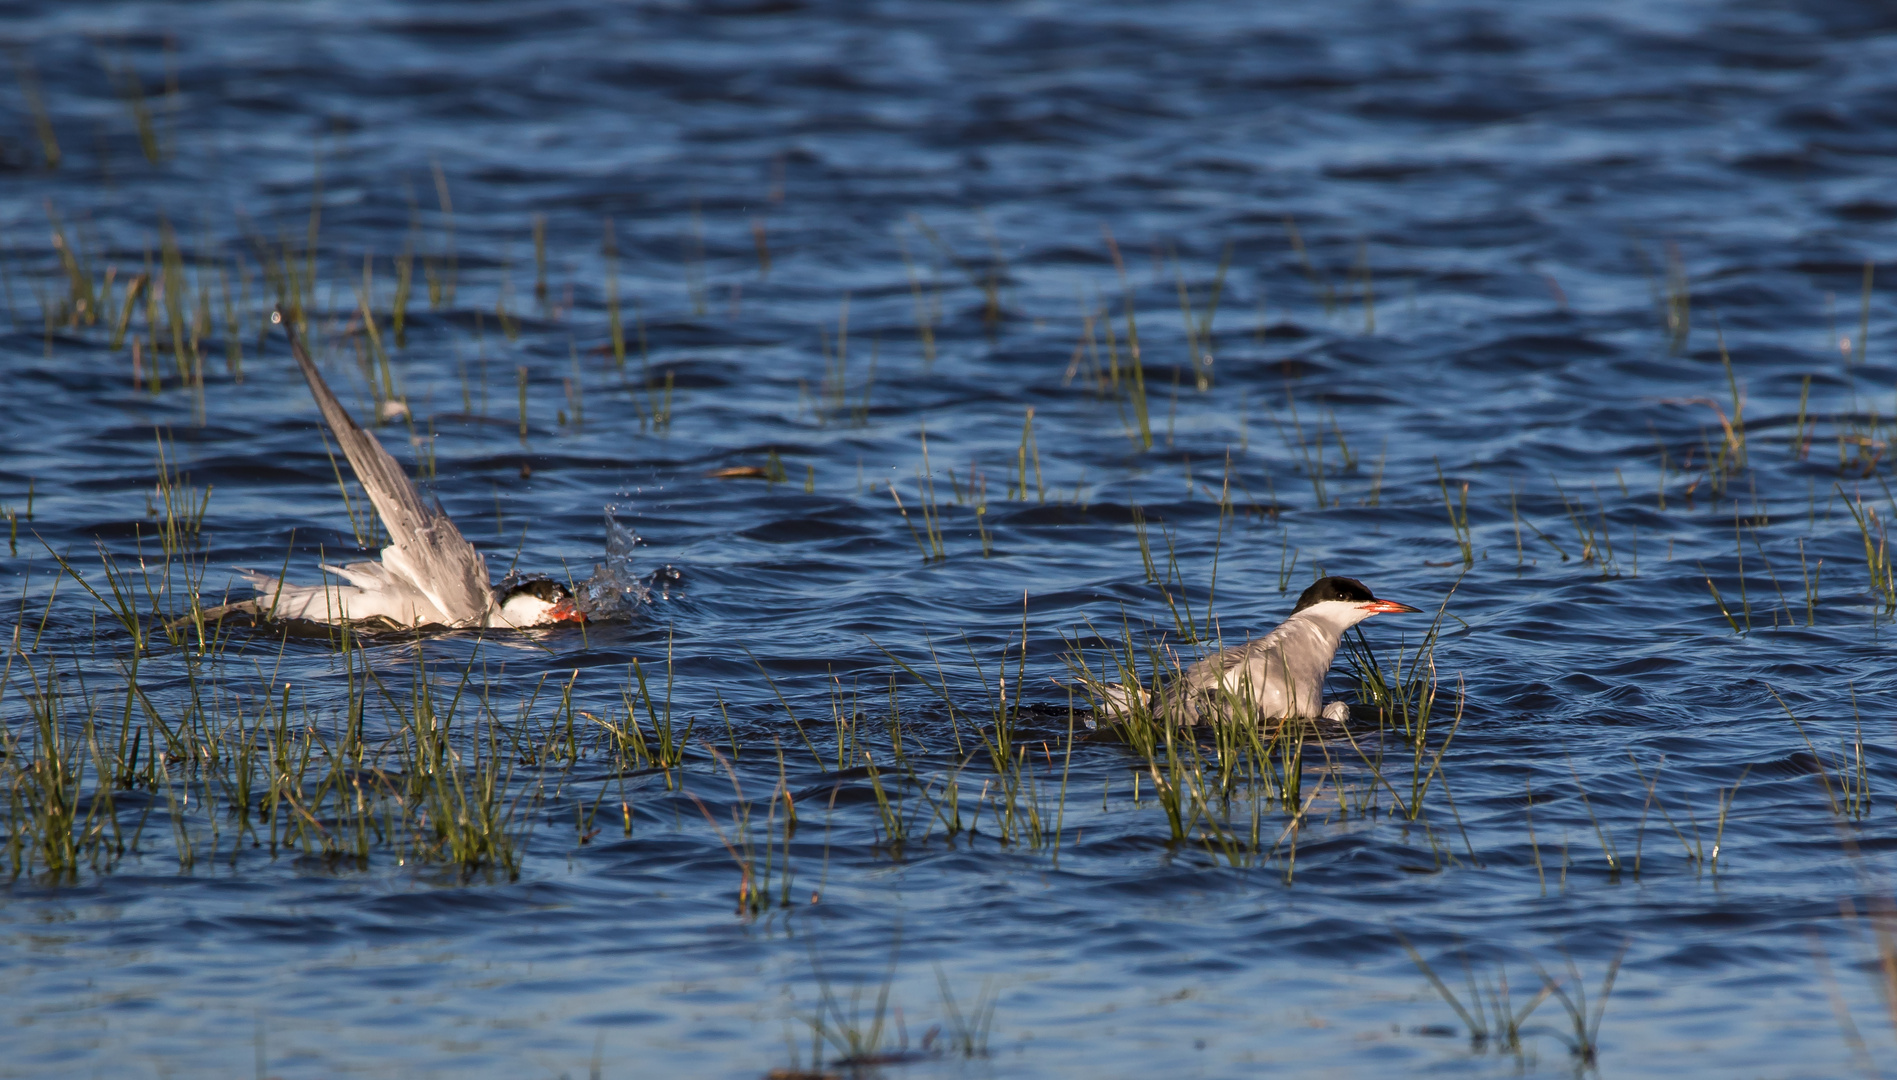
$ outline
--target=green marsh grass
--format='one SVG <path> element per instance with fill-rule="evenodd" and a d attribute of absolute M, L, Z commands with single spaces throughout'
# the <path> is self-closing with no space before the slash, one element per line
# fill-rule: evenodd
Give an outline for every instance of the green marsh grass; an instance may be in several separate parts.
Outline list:
<path fill-rule="evenodd" d="M 1440 460 L 1436 460 L 1436 467 L 1444 508 L 1448 515 L 1465 570 L 1472 568 L 1475 562 L 1471 528 L 1468 517 L 1468 500 L 1469 484 L 1465 481 L 1459 486 L 1460 504 L 1452 503 L 1448 485 L 1441 468 Z"/>
<path fill-rule="evenodd" d="M 1033 470 L 1037 502 L 1046 503 L 1046 486 L 1041 473 L 1041 464 L 1038 446 L 1034 433 L 1034 407 L 1027 407 L 1025 414 L 1020 444 L 1017 452 L 1016 479 L 1010 486 L 1010 497 L 1025 502 L 1028 498 L 1027 479 L 1031 462 Z"/>
<path fill-rule="evenodd" d="M 606 265 L 606 286 L 605 298 L 609 337 L 612 353 L 616 367 L 623 370 L 626 359 L 626 345 L 621 313 L 618 282 L 618 258 L 613 220 L 607 216 L 604 225 L 602 255 Z"/>
<path fill-rule="evenodd" d="M 1855 343 L 1855 361 L 1860 365 L 1864 363 L 1867 355 L 1870 326 L 1870 314 L 1875 262 L 1867 257 L 1863 266 L 1860 308 L 1860 323 Z"/>
<path fill-rule="evenodd" d="M 1677 245 L 1669 241 L 1666 246 L 1666 274 L 1661 306 L 1661 315 L 1670 352 L 1677 353 L 1684 349 L 1689 338 L 1691 329 L 1691 302 L 1690 283 L 1683 258 Z"/>
<path fill-rule="evenodd" d="M 1897 611 L 1897 568 L 1893 563 L 1888 543 L 1888 525 L 1880 518 L 1874 505 L 1865 504 L 1860 495 L 1844 499 L 1844 503 L 1859 531 L 1865 556 L 1870 592 L 1878 597 L 1886 616 Z M 1844 496 L 1840 485 L 1836 489 L 1839 496 Z"/>
<path fill-rule="evenodd" d="M 1228 241 L 1223 248 L 1219 266 L 1201 315 L 1195 316 L 1183 269 L 1175 251 L 1171 251 L 1183 330 L 1185 335 L 1189 366 L 1194 373 L 1196 389 L 1202 393 L 1211 387 L 1214 358 L 1212 350 L 1212 327 L 1232 259 L 1233 245 Z"/>
<path fill-rule="evenodd" d="M 71 880 L 81 869 L 105 873 L 124 858 L 137 856 L 153 813 L 166 821 L 181 871 L 225 849 L 234 861 L 245 837 L 269 850 L 362 862 L 377 854 L 472 873 L 516 874 L 530 820 L 523 801 L 546 784 L 544 769 L 532 788 L 520 782 L 484 686 L 476 691 L 472 661 L 444 693 L 418 648 L 408 687 L 398 694 L 369 660 L 366 644 L 344 627 L 336 632 L 347 684 L 341 709 L 323 718 L 298 701 L 290 684 L 258 671 L 257 689 L 246 691 L 223 656 L 230 641 L 222 627 L 197 615 L 202 575 L 173 555 L 132 572 L 102 552 L 103 592 L 58 554 L 60 569 L 119 620 L 134 648 L 116 664 L 123 692 L 96 687 L 97 674 L 71 671 L 86 689 L 77 695 L 52 692 L 71 666 L 16 630 L 0 691 L 21 694 L 33 723 L 0 730 L 1 849 L 12 873 Z M 148 666 L 182 672 L 189 693 L 162 704 L 147 693 Z M 457 722 L 469 702 L 478 702 L 476 721 Z M 378 737 L 368 735 L 370 711 L 379 712 Z M 56 582 L 48 600 L 48 614 L 60 598 Z"/>
<path fill-rule="evenodd" d="M 431 159 L 431 170 L 437 197 L 442 229 L 442 255 L 426 260 L 424 266 L 431 308 L 454 307 L 458 281 L 458 258 L 453 203 L 446 175 L 438 161 Z M 310 247 L 314 249 L 314 225 Z"/>
<path fill-rule="evenodd" d="M 1467 1028 L 1471 1045 L 1479 1049 L 1491 1047 L 1514 1055 L 1519 1062 L 1526 1056 L 1522 1039 L 1525 1024 L 1554 991 L 1554 985 L 1545 979 L 1539 991 L 1529 996 L 1526 1002 L 1518 1005 L 1509 983 L 1506 964 L 1498 961 L 1491 972 L 1478 976 L 1465 951 L 1458 952 L 1465 979 L 1467 1005 L 1444 981 L 1409 940 L 1399 931 L 1393 931 L 1404 950 L 1444 1002 L 1452 1008 Z"/>
<path fill-rule="evenodd" d="M 880 348 L 880 338 L 873 339 L 868 369 L 860 390 L 860 401 L 854 401 L 848 380 L 849 315 L 850 297 L 847 292 L 842 296 L 833 348 L 826 331 L 819 327 L 820 350 L 825 358 L 825 368 L 815 412 L 820 425 L 825 425 L 847 414 L 850 427 L 867 428 L 871 391 L 874 385 Z"/>
<path fill-rule="evenodd" d="M 1297 455 L 1302 463 L 1304 472 L 1312 487 L 1317 507 L 1321 509 L 1335 505 L 1327 487 L 1324 454 L 1325 431 L 1321 425 L 1314 425 L 1313 438 L 1307 441 L 1298 413 L 1295 398 L 1287 389 L 1286 401 L 1292 427 L 1288 435 L 1274 410 L 1269 413 L 1288 450 Z M 1342 448 L 1341 429 L 1337 434 Z"/>
<path fill-rule="evenodd" d="M 36 70 L 24 50 L 15 50 L 14 62 L 18 79 L 44 163 L 48 171 L 57 171 L 64 158 L 40 87 Z"/>
<path fill-rule="evenodd" d="M 935 315 L 931 307 L 925 300 L 921 278 L 910 255 L 906 240 L 899 236 L 898 240 L 902 258 L 910 285 L 914 311 L 914 320 L 919 344 L 922 350 L 925 372 L 932 368 L 936 358 L 936 346 L 934 334 Z M 768 272 L 768 251 L 763 245 L 763 233 L 760 225 L 757 232 L 762 272 Z"/>
<path fill-rule="evenodd" d="M 412 295 L 414 262 L 413 233 L 405 239 L 402 251 L 395 259 L 396 283 L 390 309 L 391 334 L 397 349 L 407 349 L 408 306 Z"/>
<path fill-rule="evenodd" d="M 824 1077 L 877 1075 L 882 1067 L 912 1064 L 934 1060 L 987 1058 L 998 1002 L 998 988 L 992 979 L 985 979 L 967 1010 L 960 1005 L 940 964 L 934 966 L 942 1016 L 912 1045 L 902 1007 L 892 1001 L 900 948 L 899 927 L 887 967 L 866 1011 L 865 999 L 869 988 L 860 983 L 849 990 L 847 1004 L 825 972 L 814 942 L 807 947 L 817 992 L 813 1009 L 798 1016 L 809 1032 L 809 1058 L 807 1064 L 796 1040 L 787 1036 L 791 1066 L 770 1070 L 765 1080 L 817 1080 Z"/>
<path fill-rule="evenodd" d="M 1338 303 L 1336 291 L 1328 276 L 1320 271 L 1311 258 L 1300 231 L 1291 215 L 1286 214 L 1283 220 L 1288 240 L 1296 256 L 1299 266 L 1303 270 L 1315 293 L 1320 297 L 1324 313 L 1328 316 L 1334 311 Z"/>
<path fill-rule="evenodd" d="M 762 217 L 753 217 L 750 224 L 755 256 L 758 260 L 760 281 L 768 280 L 771 263 L 771 257 L 766 224 Z"/>
<path fill-rule="evenodd" d="M 1528 1061 L 1523 1036 L 1545 1032 L 1564 1044 L 1579 1071 L 1597 1071 L 1600 1028 L 1623 960 L 1632 940 L 1628 939 L 1607 965 L 1595 1000 L 1590 1004 L 1582 974 L 1570 955 L 1563 951 L 1567 974 L 1561 977 L 1551 976 L 1542 964 L 1529 960 L 1541 986 L 1519 1005 L 1508 981 L 1506 964 L 1499 960 L 1479 976 L 1466 951 L 1457 950 L 1465 978 L 1467 1001 L 1455 993 L 1402 932 L 1393 930 L 1399 943 L 1436 992 L 1466 1026 L 1473 1049 L 1492 1049 L 1513 1055 L 1519 1067 Z M 1560 1004 L 1570 1021 L 1571 1033 L 1550 1030 L 1538 1032 L 1525 1026 L 1537 1009 L 1551 998 Z"/>
<path fill-rule="evenodd" d="M 1120 250 L 1110 228 L 1103 223 L 1102 232 L 1121 284 L 1123 296 L 1122 309 L 1125 325 L 1125 338 L 1127 350 L 1126 371 L 1129 377 L 1123 382 L 1117 377 L 1121 367 L 1118 354 L 1118 341 L 1114 336 L 1110 314 L 1102 320 L 1107 329 L 1110 358 L 1116 377 L 1115 382 L 1123 387 L 1126 402 L 1134 412 L 1128 431 L 1142 451 L 1151 451 L 1153 441 L 1137 321 L 1135 297 Z"/>
<path fill-rule="evenodd" d="M 911 213 L 909 219 L 919 233 L 968 279 L 969 283 L 983 295 L 984 301 L 982 317 L 984 328 L 992 339 L 997 332 L 1003 315 L 1000 288 L 1001 279 L 1005 272 L 1005 263 L 991 229 L 986 229 L 985 216 L 983 221 L 992 251 L 992 260 L 985 270 L 962 258 L 946 240 L 917 214 Z M 932 334 L 926 341 L 932 343 Z"/>
<path fill-rule="evenodd" d="M 167 157 L 165 149 L 161 144 L 141 76 L 133 65 L 125 63 L 115 71 L 108 62 L 106 73 L 118 83 L 118 91 L 132 120 L 141 150 L 148 163 L 157 165 Z"/>

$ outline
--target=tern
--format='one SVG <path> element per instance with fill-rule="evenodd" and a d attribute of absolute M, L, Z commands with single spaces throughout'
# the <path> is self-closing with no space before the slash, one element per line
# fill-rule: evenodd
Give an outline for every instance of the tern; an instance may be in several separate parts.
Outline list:
<path fill-rule="evenodd" d="M 240 571 L 260 594 L 256 599 L 225 605 L 204 614 L 215 617 L 240 612 L 261 619 L 380 625 L 401 628 L 532 628 L 586 622 L 587 616 L 567 586 L 544 576 L 508 576 L 498 588 L 491 584 L 485 560 L 439 507 L 429 507 L 399 464 L 370 432 L 358 426 L 324 381 L 292 325 L 279 310 L 271 316 L 287 333 L 293 354 L 325 420 L 391 538 L 377 560 L 321 567 L 349 584 L 299 585 L 252 571 Z"/>
<path fill-rule="evenodd" d="M 1151 692 L 1118 684 L 1090 686 L 1108 716 L 1124 719 L 1136 712 L 1140 703 L 1152 717 L 1190 726 L 1237 716 L 1260 720 L 1294 717 L 1348 718 L 1348 706 L 1340 700 L 1325 706 L 1321 701 L 1322 685 L 1346 630 L 1379 613 L 1418 613 L 1417 607 L 1377 598 L 1357 579 L 1334 576 L 1320 578 L 1301 594 L 1291 616 L 1265 636 L 1219 652 L 1194 665 L 1161 689 Z"/>

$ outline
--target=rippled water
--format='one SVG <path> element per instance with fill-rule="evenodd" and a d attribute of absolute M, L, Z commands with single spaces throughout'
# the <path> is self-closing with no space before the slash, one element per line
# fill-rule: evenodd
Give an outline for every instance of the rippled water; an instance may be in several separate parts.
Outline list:
<path fill-rule="evenodd" d="M 1506 974 L 1520 1009 L 1542 984 L 1536 964 L 1598 1007 L 1603 979 L 1626 947 L 1599 1030 L 1599 1074 L 1825 1077 L 1889 1067 L 1897 1031 L 1882 1002 L 1869 919 L 1889 906 L 1892 682 L 1884 598 L 1867 587 L 1866 539 L 1894 514 L 1885 459 L 1895 366 L 1885 282 L 1897 211 L 1897 19 L 1881 4 L 8 4 L 8 36 L 20 47 L 0 147 L 5 279 L 3 499 L 18 513 L 13 681 L 0 714 L 26 732 L 25 669 L 57 660 L 71 699 L 130 714 L 122 669 L 131 647 L 46 548 L 151 555 L 154 431 L 210 490 L 200 555 L 220 597 L 234 568 L 353 558 L 358 540 L 280 336 L 263 340 L 263 253 L 301 253 L 316 230 L 314 328 L 343 399 L 368 416 L 378 393 L 357 363 L 367 287 L 385 337 L 397 258 L 415 258 L 404 345 L 390 350 L 415 422 L 379 434 L 405 463 L 433 454 L 430 488 L 499 572 L 523 568 L 584 577 L 604 557 L 606 508 L 641 536 L 641 573 L 675 567 L 635 622 L 528 640 L 371 642 L 366 654 L 396 699 L 483 663 L 493 709 L 521 731 L 546 723 L 570 679 L 573 708 L 622 712 L 634 658 L 694 722 L 681 790 L 586 758 L 524 806 L 526 853 L 518 874 L 464 877 L 378 849 L 366 867 L 233 841 L 227 813 L 128 793 L 127 831 L 144 816 L 139 849 L 72 884 L 28 874 L 0 892 L 1 1075 L 755 1076 L 811 1061 L 812 1019 L 827 1006 L 867 1028 L 888 985 L 884 1050 L 908 1041 L 901 1075 L 1548 1074 L 1586 1071 L 1559 1001 L 1534 1012 L 1520 1055 L 1477 1042 L 1404 950 L 1408 941 L 1465 1001 Z M 1233 864 L 1197 841 L 1175 844 L 1126 747 L 1078 741 L 1068 756 L 1067 641 L 1178 635 L 1168 596 L 1231 639 L 1262 632 L 1319 567 L 1432 610 L 1449 598 L 1436 664 L 1463 715 L 1420 820 L 1341 813 L 1334 787 L 1285 848 Z M 891 844 L 862 759 L 839 767 L 832 717 L 855 707 L 872 762 L 891 770 L 890 709 L 939 798 L 1006 655 L 1018 666 L 1040 804 L 1063 830 L 1053 847 L 1001 843 L 992 822 Z M 94 283 L 125 282 L 174 229 L 192 291 L 207 300 L 202 389 L 175 366 L 45 316 L 69 296 L 52 214 Z M 241 634 L 208 666 L 233 694 L 287 693 L 332 725 L 347 681 L 331 644 Z M 732 811 L 794 793 L 788 906 L 735 913 Z M 183 708 L 191 650 L 158 648 L 138 677 L 162 714 Z M 1109 363 L 1137 317 L 1152 448 Z M 996 1007 L 983 1056 L 940 1053 L 985 992 Z M 1834 815 L 1860 726 L 1869 813 Z M 1426 620 L 1388 616 L 1366 626 L 1378 648 L 1414 647 Z M 924 430 L 946 559 L 925 562 Z M 1374 782 L 1335 739 L 1349 808 Z M 612 357 L 607 290 L 623 304 L 626 366 Z M 534 222 L 545 219 L 544 300 L 537 295 Z M 1467 573 L 1445 498 L 1470 524 Z M 993 770 L 962 775 L 964 814 Z"/>

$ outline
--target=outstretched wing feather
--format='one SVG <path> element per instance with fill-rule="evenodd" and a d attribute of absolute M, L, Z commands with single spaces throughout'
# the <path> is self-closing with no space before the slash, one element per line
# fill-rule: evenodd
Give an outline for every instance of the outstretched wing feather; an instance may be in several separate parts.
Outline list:
<path fill-rule="evenodd" d="M 482 622 L 495 604 L 484 560 L 445 514 L 429 508 L 408 476 L 371 433 L 358 426 L 319 374 L 289 319 L 282 319 L 294 356 L 332 433 L 393 540 L 383 551 L 384 564 L 426 597 L 456 625 Z"/>

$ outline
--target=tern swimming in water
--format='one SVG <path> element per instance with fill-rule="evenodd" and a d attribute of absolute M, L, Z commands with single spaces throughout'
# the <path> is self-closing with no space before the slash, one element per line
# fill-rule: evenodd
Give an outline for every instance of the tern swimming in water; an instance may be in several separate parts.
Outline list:
<path fill-rule="evenodd" d="M 271 322 L 283 325 L 295 358 L 330 429 L 391 538 L 378 560 L 321 568 L 349 584 L 296 585 L 268 575 L 241 571 L 260 594 L 256 599 L 222 606 L 204 614 L 212 617 L 238 612 L 262 619 L 382 625 L 398 628 L 532 628 L 586 622 L 589 616 L 567 586 L 546 577 L 507 577 L 498 588 L 491 585 L 485 560 L 441 509 L 429 507 L 402 468 L 369 432 L 358 426 L 324 381 L 289 320 L 276 311 Z"/>
<path fill-rule="evenodd" d="M 1219 652 L 1192 666 L 1157 693 L 1115 685 L 1089 684 L 1105 715 L 1123 719 L 1135 711 L 1136 694 L 1144 696 L 1144 706 L 1154 718 L 1187 725 L 1225 719 L 1235 714 L 1258 720 L 1286 717 L 1348 718 L 1348 707 L 1343 702 L 1321 703 L 1321 687 L 1345 631 L 1375 614 L 1419 611 L 1416 607 L 1377 598 L 1357 579 L 1333 576 L 1319 579 L 1301 594 L 1291 616 L 1265 636 Z"/>

